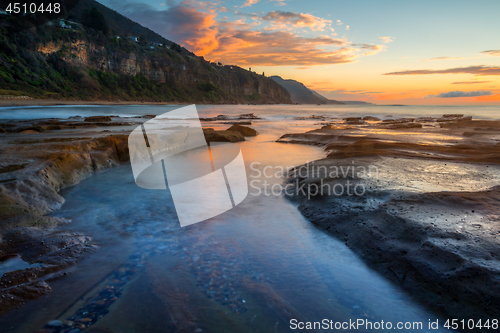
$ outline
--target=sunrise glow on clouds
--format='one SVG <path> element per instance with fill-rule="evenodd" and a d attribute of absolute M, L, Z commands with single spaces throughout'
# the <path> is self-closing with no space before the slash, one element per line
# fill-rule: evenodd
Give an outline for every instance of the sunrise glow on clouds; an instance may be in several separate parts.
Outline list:
<path fill-rule="evenodd" d="M 376 3 L 356 1 L 255 0 L 205 1 L 180 1 L 105 0 L 101 2 L 208 60 L 239 66 L 268 75 L 279 75 L 286 79 L 294 79 L 330 98 L 344 100 L 361 100 L 380 104 L 389 103 L 421 104 L 500 103 L 500 45 L 496 44 L 496 31 L 500 31 L 500 24 L 493 13 L 500 11 L 500 2 L 472 4 L 461 0 L 436 2 L 424 0 L 417 3 L 383 0 Z M 440 5 L 443 9 L 452 4 L 455 8 L 453 16 L 439 16 Z"/>

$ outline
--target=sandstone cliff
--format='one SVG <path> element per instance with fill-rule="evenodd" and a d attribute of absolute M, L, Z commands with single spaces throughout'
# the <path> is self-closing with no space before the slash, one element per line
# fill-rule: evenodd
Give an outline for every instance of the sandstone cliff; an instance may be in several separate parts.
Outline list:
<path fill-rule="evenodd" d="M 207 61 L 187 50 L 93 1 L 86 1 L 87 5 L 98 4 L 113 23 L 119 19 L 129 21 L 135 25 L 136 30 L 142 28 L 145 33 L 139 42 L 127 38 L 126 31 L 104 32 L 84 25 L 74 29 L 65 29 L 56 22 L 51 22 L 41 25 L 31 25 L 22 17 L 10 17 L 0 22 L 0 89 L 3 95 L 23 95 L 40 98 L 48 97 L 63 99 L 104 100 L 120 100 L 193 103 L 291 103 L 290 96 L 286 90 L 270 78 L 237 67 Z M 71 18 L 85 22 L 85 10 L 71 14 Z"/>

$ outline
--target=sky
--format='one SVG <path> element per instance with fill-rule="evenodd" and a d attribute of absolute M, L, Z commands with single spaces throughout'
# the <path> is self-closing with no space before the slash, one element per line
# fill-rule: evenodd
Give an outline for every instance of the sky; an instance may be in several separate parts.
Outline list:
<path fill-rule="evenodd" d="M 382 104 L 487 104 L 500 105 L 500 0 L 422 0 L 416 1 L 402 0 L 243 0 L 196 1 L 186 0 L 97 0 L 105 5 L 192 51 L 208 60 L 230 65 L 237 65 L 268 76 L 277 75 L 285 79 L 293 79 L 329 98 L 339 100 L 356 100 Z"/>

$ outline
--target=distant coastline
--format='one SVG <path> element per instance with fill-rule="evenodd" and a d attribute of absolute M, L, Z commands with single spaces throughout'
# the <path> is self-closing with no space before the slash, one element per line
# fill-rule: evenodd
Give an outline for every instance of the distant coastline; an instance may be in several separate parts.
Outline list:
<path fill-rule="evenodd" d="M 191 102 L 193 103 L 184 102 L 186 103 L 178 102 L 154 102 L 132 101 L 118 101 L 96 100 L 69 100 L 47 99 L 22 99 L 16 100 L 10 99 L 0 100 L 0 107 L 30 106 L 46 106 L 69 105 L 178 105 L 201 104 L 226 105 L 261 105 L 284 104 L 282 103 L 242 103 L 238 104 L 234 103 L 206 103 L 208 102 L 199 103 Z"/>
<path fill-rule="evenodd" d="M 82 100 L 48 99 L 38 99 L 33 98 L 29 99 L 0 99 L 0 107 L 30 106 L 46 106 L 69 105 L 182 105 L 197 104 L 220 105 L 271 105 L 290 104 L 288 103 L 257 103 L 259 102 L 251 103 L 209 103 L 205 102 L 201 103 L 191 102 L 180 102 L 174 101 L 170 102 L 166 101 L 161 102 L 141 101 L 131 101 L 119 100 L 115 101 L 105 100 Z M 346 102 L 345 105 L 371 105 L 376 106 L 376 104 L 368 103 L 362 103 L 358 104 L 356 103 Z M 317 105 L 315 104 L 311 104 L 293 103 L 292 105 Z M 330 106 L 335 104 L 322 104 Z"/>

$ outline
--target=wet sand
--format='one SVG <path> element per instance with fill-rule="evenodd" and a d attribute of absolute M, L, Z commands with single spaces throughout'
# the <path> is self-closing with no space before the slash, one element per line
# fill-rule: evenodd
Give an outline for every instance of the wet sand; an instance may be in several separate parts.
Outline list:
<path fill-rule="evenodd" d="M 277 142 L 306 144 L 324 147 L 328 157 L 299 167 L 290 173 L 288 181 L 294 189 L 289 194 L 290 199 L 298 203 L 300 212 L 317 226 L 343 241 L 372 267 L 410 292 L 419 300 L 447 318 L 468 319 L 494 319 L 500 312 L 500 207 L 500 122 L 465 118 L 460 115 L 446 115 L 440 118 L 398 119 L 388 121 L 354 118 L 323 123 L 323 128 L 305 133 L 288 134 L 281 137 Z M 350 194 L 345 191 L 349 186 Z"/>

